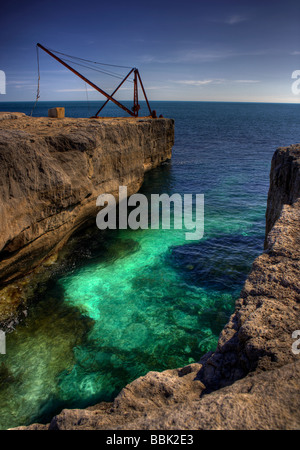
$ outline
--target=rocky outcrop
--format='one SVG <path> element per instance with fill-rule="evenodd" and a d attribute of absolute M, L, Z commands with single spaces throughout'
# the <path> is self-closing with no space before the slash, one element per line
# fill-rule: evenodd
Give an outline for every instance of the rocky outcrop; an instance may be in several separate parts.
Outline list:
<path fill-rule="evenodd" d="M 185 374 L 180 374 L 181 370 L 158 373 L 149 372 L 145 377 L 140 378 L 124 389 L 113 404 L 103 403 L 84 410 L 64 410 L 47 425 L 36 424 L 26 427 L 19 427 L 20 430 L 159 430 L 262 430 L 278 429 L 285 430 L 299 429 L 300 425 L 299 399 L 300 389 L 299 383 L 300 373 L 300 361 L 272 371 L 252 374 L 230 386 L 200 397 L 202 386 L 195 378 L 197 367 L 191 368 L 191 372 L 186 369 Z M 187 378 L 186 382 L 182 381 Z"/>
<path fill-rule="evenodd" d="M 273 157 L 267 216 L 270 225 L 265 252 L 255 260 L 250 274 L 236 304 L 236 309 L 221 334 L 216 351 L 203 357 L 200 362 L 180 369 L 166 371 L 161 373 L 151 372 L 125 387 L 112 404 L 103 403 L 84 410 L 64 410 L 47 425 L 34 424 L 20 429 L 180 429 L 300 429 L 300 356 L 292 352 L 292 332 L 300 327 L 300 200 L 299 195 L 300 145 L 278 150 Z M 282 180 L 289 187 L 281 190 L 280 184 Z M 273 196 L 274 185 L 279 194 Z"/>
<path fill-rule="evenodd" d="M 17 114 L 13 115 L 7 113 L 1 116 L 0 129 L 0 285 L 4 285 L 23 276 L 57 253 L 73 233 L 89 219 L 95 218 L 99 209 L 96 205 L 96 198 L 103 193 L 111 193 L 117 197 L 119 185 L 127 185 L 128 195 L 137 192 L 143 183 L 144 173 L 170 158 L 174 139 L 174 121 L 170 119 L 133 118 L 107 119 L 58 119 L 26 117 Z M 2 292 L 2 299 L 7 295 L 7 289 Z"/>
<path fill-rule="evenodd" d="M 291 352 L 292 342 L 292 332 L 300 327 L 300 169 L 300 145 L 286 148 L 281 148 L 276 151 L 272 161 L 266 218 L 267 225 L 266 232 L 266 248 L 264 253 L 256 259 L 239 298 L 236 304 L 236 309 L 229 322 L 221 333 L 216 352 L 206 359 L 205 363 L 199 374 L 200 379 L 204 382 L 208 390 L 215 389 L 229 384 L 255 370 L 269 370 L 295 361 L 297 357 Z"/>
<path fill-rule="evenodd" d="M 13 112 L 6 112 L 0 111 L 0 121 L 10 119 L 18 119 L 22 117 L 25 117 L 26 115 L 25 113 Z"/>
<path fill-rule="evenodd" d="M 281 148 L 277 149 L 273 157 L 272 162 L 270 176 L 270 185 L 268 197 L 268 203 L 266 217 L 266 236 L 265 247 L 268 247 L 267 239 L 272 228 L 282 212 L 283 205 L 292 205 L 300 196 L 300 172 L 299 168 L 300 164 L 299 145 L 293 145 L 287 148 Z"/>

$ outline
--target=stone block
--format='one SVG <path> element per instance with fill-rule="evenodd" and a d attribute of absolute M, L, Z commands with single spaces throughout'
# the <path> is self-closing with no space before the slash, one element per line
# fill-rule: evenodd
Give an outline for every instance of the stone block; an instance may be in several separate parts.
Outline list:
<path fill-rule="evenodd" d="M 64 118 L 65 116 L 65 108 L 63 107 L 56 107 L 48 110 L 48 117 L 55 118 Z"/>

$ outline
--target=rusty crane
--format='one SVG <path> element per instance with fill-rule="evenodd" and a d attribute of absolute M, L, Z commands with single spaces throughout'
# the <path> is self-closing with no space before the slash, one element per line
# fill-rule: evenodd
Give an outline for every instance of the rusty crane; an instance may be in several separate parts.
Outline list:
<path fill-rule="evenodd" d="M 131 68 L 130 70 L 117 87 L 112 94 L 109 94 L 88 79 L 68 64 L 69 60 L 63 59 L 56 55 L 59 54 L 68 57 L 74 58 L 81 61 L 93 62 L 82 58 L 74 57 L 60 52 L 54 51 L 58 54 L 53 54 L 54 50 L 50 50 L 39 43 L 37 43 L 37 49 L 40 48 L 76 75 L 108 99 L 103 104 L 92 118 L 98 118 L 99 114 L 108 102 L 111 101 L 112 102 L 132 116 L 137 117 L 140 109 L 140 106 L 138 102 L 138 83 L 141 88 L 151 117 L 156 118 L 156 111 L 151 109 L 141 78 L 140 74 L 137 68 Z M 119 89 L 123 84 L 133 73 L 134 77 L 133 82 L 134 86 L 133 105 L 131 110 L 124 105 L 113 97 Z M 114 66 L 109 64 L 101 64 L 103 65 Z M 74 63 L 81 65 L 85 66 L 79 63 Z M 124 66 L 117 66 L 120 67 L 126 67 Z M 108 74 L 108 72 L 103 72 Z"/>

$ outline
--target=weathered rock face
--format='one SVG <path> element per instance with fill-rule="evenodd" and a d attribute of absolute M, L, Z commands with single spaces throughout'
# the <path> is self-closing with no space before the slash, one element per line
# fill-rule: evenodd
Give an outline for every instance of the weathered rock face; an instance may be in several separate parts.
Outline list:
<path fill-rule="evenodd" d="M 202 384 L 195 379 L 197 367 L 192 367 L 189 373 L 187 369 L 185 374 L 181 374 L 180 370 L 157 373 L 150 372 L 144 377 L 138 379 L 123 390 L 113 404 L 107 403 L 101 403 L 85 410 L 64 410 L 47 425 L 36 424 L 26 427 L 17 427 L 22 430 L 119 430 L 124 429 L 133 430 L 258 430 L 280 429 L 284 430 L 299 429 L 300 418 L 299 405 L 299 397 L 300 361 L 278 369 L 257 374 L 252 374 L 236 382 L 231 386 L 213 392 L 200 398 Z"/>
<path fill-rule="evenodd" d="M 266 252 L 256 259 L 229 322 L 220 335 L 218 346 L 214 353 L 205 355 L 200 362 L 180 369 L 166 371 L 161 373 L 151 372 L 125 387 L 112 404 L 102 403 L 86 410 L 64 410 L 47 425 L 34 424 L 20 429 L 183 429 L 300 429 L 300 356 L 292 352 L 292 332 L 300 327 L 300 230 L 299 165 L 300 145 L 276 151 L 271 170 L 271 181 L 267 217 L 270 229 L 266 240 L 267 244 Z M 289 186 L 281 190 L 280 180 Z M 272 185 L 279 193 L 273 197 Z"/>
<path fill-rule="evenodd" d="M 296 201 L 300 196 L 300 164 L 299 145 L 293 145 L 287 148 L 281 148 L 277 149 L 273 157 L 270 175 L 270 185 L 268 197 L 268 204 L 266 216 L 266 238 L 267 238 L 276 221 L 279 217 L 282 211 L 283 205 L 290 205 Z M 267 248 L 267 239 L 265 245 Z"/>
<path fill-rule="evenodd" d="M 267 370 L 287 364 L 296 360 L 297 356 L 292 353 L 292 332 L 300 327 L 300 167 L 300 146 L 293 146 L 288 148 L 281 148 L 276 151 L 272 161 L 266 218 L 267 224 L 266 233 L 266 248 L 264 253 L 256 259 L 242 291 L 240 299 L 236 303 L 236 309 L 220 336 L 216 352 L 210 357 L 206 358 L 206 363 L 199 373 L 200 378 L 209 390 L 225 386 L 255 370 Z"/>
<path fill-rule="evenodd" d="M 148 118 L 134 119 L 66 119 L 62 120 L 16 116 L 12 118 L 3 114 L 0 125 L 0 285 L 14 280 L 29 272 L 61 247 L 67 241 L 71 234 L 90 218 L 95 218 L 99 209 L 96 205 L 96 198 L 103 193 L 111 193 L 117 196 L 119 185 L 127 185 L 129 195 L 139 190 L 144 178 L 144 173 L 170 158 L 174 139 L 174 121 L 170 119 L 152 119 Z"/>

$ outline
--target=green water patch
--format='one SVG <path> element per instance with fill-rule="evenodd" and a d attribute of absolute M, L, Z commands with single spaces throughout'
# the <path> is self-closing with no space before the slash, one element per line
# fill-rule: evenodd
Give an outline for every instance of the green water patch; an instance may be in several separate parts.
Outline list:
<path fill-rule="evenodd" d="M 136 250 L 119 259 L 107 259 L 105 264 L 86 265 L 69 276 L 60 278 L 58 282 L 63 289 L 65 302 L 77 308 L 83 315 L 93 319 L 94 324 L 84 345 L 76 349 L 75 355 L 76 363 L 72 371 L 61 379 L 60 386 L 66 398 L 72 395 L 73 389 L 77 385 L 77 394 L 80 398 L 109 399 L 127 383 L 151 370 L 162 370 L 172 367 L 179 367 L 198 360 L 202 354 L 216 347 L 219 332 L 228 320 L 237 293 L 230 289 L 218 291 L 218 286 L 208 288 L 188 283 L 184 271 L 174 270 L 169 257 L 177 246 L 184 243 L 184 230 L 141 230 L 134 232 L 124 229 L 114 238 L 127 241 L 129 237 L 138 243 Z"/>
<path fill-rule="evenodd" d="M 16 328 L 14 332 L 7 335 L 6 355 L 1 355 L 0 366 L 0 396 L 1 414 L 0 425 L 2 429 L 28 423 L 37 418 L 41 420 L 50 420 L 49 410 L 59 412 L 62 406 L 60 399 L 60 391 L 57 381 L 58 374 L 65 370 L 71 370 L 75 362 L 73 349 L 82 342 L 92 323 L 88 318 L 82 316 L 76 309 L 69 306 L 63 302 L 57 288 L 55 297 L 49 296 L 45 302 L 41 301 L 30 309 L 26 320 Z"/>
<path fill-rule="evenodd" d="M 201 241 L 186 241 L 185 230 L 98 230 L 95 225 L 76 234 L 62 251 L 58 260 L 51 268 L 50 280 L 38 290 L 24 322 L 12 333 L 7 336 L 7 355 L 1 355 L 0 377 L 1 429 L 35 422 L 48 422 L 52 416 L 67 407 L 83 407 L 103 401 L 111 401 L 126 384 L 151 370 L 162 370 L 182 366 L 199 360 L 203 354 L 216 348 L 219 334 L 232 312 L 243 282 L 264 239 L 256 228 L 261 228 L 264 207 L 253 204 L 247 207 L 233 198 L 229 209 L 224 196 L 231 194 L 233 179 L 223 185 L 224 197 L 211 188 L 205 200 L 205 232 Z M 152 181 L 158 175 L 158 191 L 162 179 L 171 184 L 170 169 L 166 167 L 153 172 Z M 144 192 L 151 192 L 153 185 L 146 180 Z"/>
<path fill-rule="evenodd" d="M 105 241 L 99 230 L 91 229 L 75 238 L 64 251 L 64 263 L 52 266 L 53 276 L 41 290 L 28 312 L 26 320 L 12 333 L 7 336 L 7 354 L 1 357 L 0 375 L 1 429 L 34 422 L 46 422 L 64 407 L 83 407 L 101 401 L 111 401 L 126 384 L 151 370 L 163 370 L 172 367 L 179 367 L 198 360 L 202 354 L 216 347 L 219 332 L 227 321 L 233 306 L 235 296 L 234 292 L 198 286 L 188 281 L 185 272 L 172 264 L 172 254 L 180 243 L 186 245 L 184 230 L 160 230 L 116 231 Z"/>

